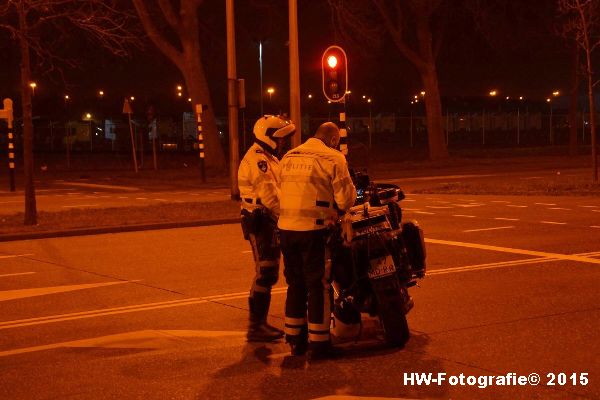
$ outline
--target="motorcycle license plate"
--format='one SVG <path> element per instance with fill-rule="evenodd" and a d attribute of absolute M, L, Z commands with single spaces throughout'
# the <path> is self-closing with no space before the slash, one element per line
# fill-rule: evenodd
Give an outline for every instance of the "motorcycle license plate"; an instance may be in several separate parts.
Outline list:
<path fill-rule="evenodd" d="M 375 259 L 370 260 L 371 267 L 368 273 L 369 278 L 373 279 L 377 279 L 385 276 L 390 275 L 396 272 L 396 268 L 394 264 L 393 259 L 390 255 L 389 255 Z"/>

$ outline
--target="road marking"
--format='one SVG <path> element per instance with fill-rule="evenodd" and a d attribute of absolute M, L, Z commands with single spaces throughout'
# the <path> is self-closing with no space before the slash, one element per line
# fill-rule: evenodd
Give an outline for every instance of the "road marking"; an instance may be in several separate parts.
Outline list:
<path fill-rule="evenodd" d="M 129 283 L 136 281 L 115 281 L 113 282 L 109 282 L 89 284 L 71 285 L 23 289 L 0 291 L 0 302 L 18 299 L 61 293 L 79 290 L 90 289 L 100 287 Z"/>
<path fill-rule="evenodd" d="M 542 257 L 540 258 L 530 259 L 502 262 L 483 264 L 460 267 L 440 269 L 432 270 L 427 272 L 426 276 L 434 275 L 438 275 L 462 272 L 466 272 L 479 270 L 492 269 L 504 268 L 522 265 L 534 264 L 555 261 L 561 261 L 560 259 L 554 258 L 548 258 Z"/>
<path fill-rule="evenodd" d="M 569 208 L 554 207 L 552 208 L 547 208 L 550 210 L 573 210 Z"/>
<path fill-rule="evenodd" d="M 501 217 L 497 217 L 493 219 L 497 220 L 512 221 L 518 221 L 521 219 L 515 218 L 507 218 Z"/>
<path fill-rule="evenodd" d="M 600 265 L 600 259 L 596 259 L 577 255 L 571 255 L 558 253 L 554 253 L 530 250 L 487 245 L 473 243 L 426 238 L 425 243 L 439 244 L 462 247 L 501 252 L 506 253 L 519 254 L 542 257 L 573 261 Z"/>
<path fill-rule="evenodd" d="M 138 197 L 140 198 L 136 198 L 136 200 L 146 200 L 149 198 L 142 197 Z"/>
<path fill-rule="evenodd" d="M 244 250 L 246 251 L 242 251 L 242 253 L 252 253 L 252 250 Z"/>
<path fill-rule="evenodd" d="M 566 222 L 562 222 L 546 221 L 539 221 L 543 224 L 561 225 L 563 225 L 567 224 Z"/>
<path fill-rule="evenodd" d="M 0 275 L 0 277 L 7 277 L 14 276 L 27 275 L 34 274 L 37 272 L 22 272 L 18 273 L 14 273 L 4 274 Z"/>
<path fill-rule="evenodd" d="M 599 226 L 598 226 L 593 225 L 589 227 L 593 228 L 600 228 L 600 226 Z"/>
<path fill-rule="evenodd" d="M 518 179 L 525 180 L 530 180 L 539 179 L 543 179 L 543 177 L 535 176 L 531 176 L 533 177 L 522 177 Z"/>
<path fill-rule="evenodd" d="M 466 208 L 475 207 L 479 207 L 486 204 L 451 204 L 454 206 Z"/>
<path fill-rule="evenodd" d="M 80 205 L 76 205 L 62 206 L 62 208 L 71 208 L 88 207 L 92 207 L 99 206 L 99 204 L 82 204 Z"/>
<path fill-rule="evenodd" d="M 426 208 L 437 209 L 450 209 L 454 207 L 446 206 L 425 206 Z"/>
<path fill-rule="evenodd" d="M 474 218 L 477 216 L 469 215 L 465 215 L 457 214 L 452 216 L 457 217 L 461 217 L 470 218 Z"/>
<path fill-rule="evenodd" d="M 417 200 L 413 199 L 405 199 L 407 198 L 403 199 L 402 201 L 407 202 L 414 202 Z"/>
<path fill-rule="evenodd" d="M 578 207 L 587 208 L 596 208 L 599 206 L 591 205 L 578 205 Z"/>
<path fill-rule="evenodd" d="M 556 206 L 556 204 L 554 203 L 533 203 L 537 205 L 552 206 Z"/>
<path fill-rule="evenodd" d="M 21 257 L 33 256 L 35 254 L 31 253 L 27 253 L 29 254 L 24 254 L 6 255 L 0 255 L 0 259 L 16 258 Z"/>
<path fill-rule="evenodd" d="M 174 343 L 178 345 L 185 339 L 196 338 L 244 337 L 247 332 L 241 331 L 221 331 L 187 330 L 143 330 L 116 334 L 98 337 L 30 347 L 14 349 L 0 352 L 0 357 L 4 357 L 28 353 L 65 348 L 126 348 L 149 349 L 158 349 L 165 348 Z"/>
<path fill-rule="evenodd" d="M 95 310 L 80 312 L 17 320 L 0 322 L 0 330 L 16 328 L 28 326 L 83 319 L 104 316 L 135 312 L 161 309 L 175 307 L 202 304 L 229 300 L 244 299 L 248 298 L 248 291 L 221 295 L 208 296 L 200 298 L 188 298 L 179 300 L 150 303 L 128 306 Z M 287 293 L 287 287 L 273 288 L 271 294 L 283 294 Z"/>
<path fill-rule="evenodd" d="M 502 226 L 500 227 L 484 228 L 478 229 L 464 230 L 463 232 L 467 233 L 470 232 L 474 232 L 487 231 L 505 229 L 510 229 L 515 227 L 513 226 Z"/>
<path fill-rule="evenodd" d="M 128 199 L 128 197 L 126 196 L 120 196 L 117 198 L 122 199 Z"/>
<path fill-rule="evenodd" d="M 519 205 L 507 204 L 507 207 L 522 208 L 526 208 L 529 206 L 523 205 Z"/>
<path fill-rule="evenodd" d="M 156 201 L 167 201 L 169 200 L 163 199 L 153 199 Z"/>
<path fill-rule="evenodd" d="M 600 210 L 592 210 L 592 212 L 600 212 Z"/>
<path fill-rule="evenodd" d="M 4 201 L 0 202 L 0 204 L 18 203 L 22 203 L 24 201 L 22 200 L 14 200 L 10 201 Z"/>
<path fill-rule="evenodd" d="M 415 211 L 412 213 L 418 214 L 422 214 L 435 215 L 435 213 L 423 211 Z"/>
<path fill-rule="evenodd" d="M 69 182 L 59 182 L 60 185 L 73 186 L 79 187 L 96 188 L 113 189 L 127 191 L 139 191 L 140 189 L 136 187 L 122 186 L 113 185 L 93 184 L 89 183 Z"/>
<path fill-rule="evenodd" d="M 497 200 L 493 201 L 490 202 L 494 203 L 503 203 L 507 204 L 512 202 L 508 201 L 500 201 Z"/>

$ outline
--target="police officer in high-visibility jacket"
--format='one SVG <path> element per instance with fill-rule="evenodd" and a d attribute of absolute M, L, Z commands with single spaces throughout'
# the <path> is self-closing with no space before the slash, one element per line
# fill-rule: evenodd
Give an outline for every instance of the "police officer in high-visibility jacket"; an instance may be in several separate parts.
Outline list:
<path fill-rule="evenodd" d="M 330 262 L 325 244 L 329 233 L 328 228 L 338 217 L 338 212 L 347 210 L 355 203 L 356 191 L 351 179 L 344 155 L 336 149 L 340 139 L 338 127 L 334 123 L 328 122 L 321 125 L 314 136 L 301 145 L 287 153 L 283 158 L 280 165 L 280 216 L 278 224 L 280 229 L 281 247 L 284 259 L 284 273 L 288 286 L 285 313 L 285 325 L 286 341 L 290 344 L 293 355 L 301 355 L 310 350 L 311 359 L 326 358 L 332 354 L 329 329 L 332 297 L 329 273 L 325 265 Z"/>
<path fill-rule="evenodd" d="M 248 341 L 272 341 L 283 337 L 283 331 L 268 324 L 267 319 L 271 298 L 271 288 L 278 281 L 279 271 L 280 251 L 276 231 L 276 225 L 279 214 L 279 198 L 278 175 L 279 169 L 278 150 L 285 148 L 285 142 L 295 131 L 295 126 L 286 119 L 278 116 L 266 115 L 258 120 L 254 126 L 255 143 L 248 149 L 240 164 L 238 174 L 238 183 L 241 200 L 242 228 L 245 239 L 250 241 L 255 263 L 255 274 L 249 296 L 250 320 L 247 336 Z"/>

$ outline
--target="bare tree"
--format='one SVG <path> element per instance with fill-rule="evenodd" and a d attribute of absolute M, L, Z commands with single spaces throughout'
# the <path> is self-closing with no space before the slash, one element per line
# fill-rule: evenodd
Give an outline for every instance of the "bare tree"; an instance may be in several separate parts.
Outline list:
<path fill-rule="evenodd" d="M 565 18 L 562 32 L 565 37 L 573 38 L 585 56 L 583 61 L 585 66 L 584 70 L 587 83 L 587 90 L 590 119 L 593 175 L 593 181 L 598 183 L 598 166 L 596 140 L 596 119 L 593 88 L 597 82 L 594 82 L 594 72 L 592 62 L 592 53 L 600 44 L 599 32 L 600 28 L 600 0 L 558 0 L 559 10 Z"/>
<path fill-rule="evenodd" d="M 206 160 L 207 166 L 217 169 L 221 169 L 225 167 L 223 152 L 217 133 L 216 122 L 207 81 L 201 55 L 199 9 L 204 0 L 182 0 L 178 2 L 173 2 L 169 0 L 132 0 L 146 33 L 159 50 L 178 67 L 183 76 L 193 104 L 199 104 L 208 105 L 208 109 L 203 114 L 203 129 L 206 146 Z"/>
<path fill-rule="evenodd" d="M 34 180 L 32 107 L 32 96 L 30 84 L 32 73 L 32 55 L 38 65 L 45 65 L 51 69 L 60 68 L 60 63 L 74 64 L 61 55 L 53 44 L 57 44 L 56 37 L 61 38 L 61 47 L 65 47 L 65 41 L 75 37 L 74 32 L 82 33 L 88 38 L 117 55 L 127 54 L 127 46 L 134 42 L 135 38 L 127 29 L 131 16 L 116 6 L 116 1 L 96 0 L 79 1 L 75 0 L 9 0 L 0 7 L 0 29 L 8 30 L 20 48 L 21 62 L 20 67 L 23 128 L 23 146 L 25 202 L 25 210 L 24 225 L 37 225 L 37 213 Z"/>
<path fill-rule="evenodd" d="M 419 71 L 425 93 L 426 118 L 428 135 L 429 157 L 432 161 L 449 157 L 445 139 L 436 60 L 443 36 L 445 21 L 442 10 L 444 4 L 444 0 L 329 0 L 338 26 L 346 37 L 353 36 L 356 32 L 365 37 L 375 38 L 381 30 L 389 35 L 398 50 Z"/>

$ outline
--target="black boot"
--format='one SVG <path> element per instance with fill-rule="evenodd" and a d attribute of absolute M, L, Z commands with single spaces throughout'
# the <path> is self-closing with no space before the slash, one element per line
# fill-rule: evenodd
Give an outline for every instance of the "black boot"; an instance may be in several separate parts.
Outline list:
<path fill-rule="evenodd" d="M 266 322 L 262 321 L 257 321 L 253 322 L 251 321 L 248 329 L 247 336 L 247 341 L 252 342 L 271 342 L 279 339 L 283 337 L 284 333 L 280 330 L 267 324 Z"/>
<path fill-rule="evenodd" d="M 290 346 L 292 356 L 301 356 L 305 354 L 308 349 L 308 329 L 306 325 L 304 325 L 301 330 L 299 335 L 286 335 L 286 341 Z"/>

